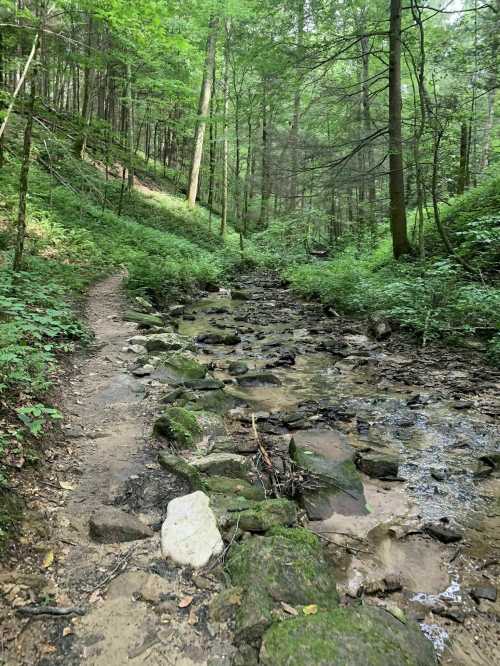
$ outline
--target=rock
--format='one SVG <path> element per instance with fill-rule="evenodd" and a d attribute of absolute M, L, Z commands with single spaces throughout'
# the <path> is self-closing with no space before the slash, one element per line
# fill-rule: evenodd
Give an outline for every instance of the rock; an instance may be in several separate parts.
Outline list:
<path fill-rule="evenodd" d="M 123 349 L 126 351 L 130 353 L 141 354 L 145 354 L 147 350 L 146 349 L 143 345 L 134 344 L 129 346 Z"/>
<path fill-rule="evenodd" d="M 223 476 L 235 478 L 245 478 L 252 469 L 252 462 L 247 457 L 232 453 L 212 453 L 205 456 L 192 460 L 192 464 L 201 472 L 211 476 Z"/>
<path fill-rule="evenodd" d="M 424 636 L 417 624 L 409 621 L 403 622 L 381 608 L 366 606 L 361 608 L 339 608 L 323 613 L 295 618 L 275 624 L 265 632 L 260 653 L 260 664 L 266 666 L 367 666 L 431 666 L 437 664 L 432 643 Z"/>
<path fill-rule="evenodd" d="M 455 530 L 444 526 L 440 524 L 430 524 L 425 527 L 425 531 L 431 536 L 436 539 L 446 544 L 460 541 L 463 537 L 463 535 Z"/>
<path fill-rule="evenodd" d="M 500 452 L 496 451 L 492 451 L 480 457 L 479 460 L 483 463 L 491 468 L 491 470 L 496 472 L 500 471 Z"/>
<path fill-rule="evenodd" d="M 221 381 L 211 377 L 203 379 L 195 379 L 184 381 L 183 384 L 186 388 L 191 389 L 197 391 L 213 391 L 224 388 L 225 384 Z"/>
<path fill-rule="evenodd" d="M 246 292 L 242 290 L 236 289 L 232 289 L 231 292 L 231 297 L 233 300 L 237 300 L 246 301 L 251 300 L 251 299 L 250 295 Z"/>
<path fill-rule="evenodd" d="M 383 313 L 379 312 L 375 312 L 370 316 L 369 321 L 368 330 L 371 335 L 377 340 L 382 340 L 386 339 L 391 336 L 392 330 L 391 326 L 388 320 Z"/>
<path fill-rule="evenodd" d="M 153 313 L 154 309 L 153 305 L 146 299 L 142 297 L 138 296 L 134 300 L 137 307 L 140 312 L 149 313 Z"/>
<path fill-rule="evenodd" d="M 164 326 L 164 321 L 160 316 L 156 315 L 133 311 L 126 311 L 123 317 L 124 321 L 133 322 L 139 324 L 139 326 L 145 328 L 149 328 L 155 326 Z"/>
<path fill-rule="evenodd" d="M 369 452 L 367 453 L 359 453 L 356 457 L 356 465 L 360 470 L 372 478 L 385 479 L 393 479 L 398 477 L 399 465 L 399 457 L 390 453 Z"/>
<path fill-rule="evenodd" d="M 138 598 L 150 603 L 157 604 L 161 602 L 163 598 L 171 595 L 174 591 L 175 587 L 172 583 L 161 576 L 143 571 L 128 571 L 120 575 L 111 582 L 106 592 L 106 599 L 133 598 Z"/>
<path fill-rule="evenodd" d="M 300 498 L 310 520 L 325 520 L 335 512 L 358 515 L 366 513 L 365 501 L 362 481 L 354 463 L 355 451 L 350 445 L 344 434 L 334 430 L 296 431 L 290 442 L 290 457 L 303 471 L 311 473 L 318 484 L 318 488 L 304 490 Z"/>
<path fill-rule="evenodd" d="M 237 379 L 238 384 L 243 387 L 247 387 L 271 385 L 281 385 L 281 380 L 275 375 L 269 372 L 249 372 L 242 376 L 238 376 Z"/>
<path fill-rule="evenodd" d="M 183 448 L 191 448 L 202 439 L 202 429 L 198 423 L 195 415 L 188 410 L 181 407 L 170 407 L 155 421 L 153 433 L 157 436 L 164 437 L 173 442 L 177 443 Z"/>
<path fill-rule="evenodd" d="M 448 473 L 446 469 L 438 468 L 430 468 L 430 473 L 433 478 L 438 481 L 445 481 L 448 477 Z"/>
<path fill-rule="evenodd" d="M 475 405 L 472 401 L 456 401 L 450 405 L 456 410 L 466 410 L 471 408 Z"/>
<path fill-rule="evenodd" d="M 145 337 L 137 336 L 129 341 L 133 344 L 144 344 L 148 352 L 165 351 L 167 352 L 172 351 L 184 350 L 193 348 L 192 340 L 188 337 L 179 335 L 173 332 L 167 332 L 165 333 L 156 333 Z M 137 338 L 141 338 L 142 341 L 138 341 Z"/>
<path fill-rule="evenodd" d="M 277 526 L 289 527 L 295 524 L 297 520 L 297 511 L 295 503 L 286 499 L 272 499 L 260 501 L 249 500 L 242 497 L 235 497 L 219 495 L 212 498 L 211 504 L 217 517 L 218 523 L 223 529 L 235 526 L 244 531 L 259 533 L 266 532 Z"/>
<path fill-rule="evenodd" d="M 94 512 L 89 521 L 89 533 L 93 540 L 102 543 L 113 543 L 130 541 L 149 538 L 153 536 L 153 531 L 134 516 L 118 509 L 114 507 L 103 507 Z"/>
<path fill-rule="evenodd" d="M 492 602 L 496 602 L 497 596 L 497 590 L 494 586 L 490 585 L 483 586 L 478 586 L 471 589 L 471 595 L 478 604 L 482 598 Z"/>
<path fill-rule="evenodd" d="M 208 610 L 210 621 L 220 623 L 228 620 L 234 615 L 236 608 L 240 605 L 243 592 L 242 588 L 234 587 L 229 587 L 216 594 L 210 602 Z"/>
<path fill-rule="evenodd" d="M 162 468 L 188 484 L 190 490 L 201 490 L 203 487 L 203 483 L 199 472 L 197 469 L 181 458 L 175 455 L 164 452 L 160 452 L 158 456 L 158 461 Z"/>
<path fill-rule="evenodd" d="M 172 317 L 179 317 L 183 315 L 184 314 L 185 306 L 178 304 L 170 306 L 169 306 L 168 310 L 168 314 Z"/>
<path fill-rule="evenodd" d="M 242 341 L 239 335 L 235 333 L 229 333 L 225 334 L 219 333 L 205 333 L 207 334 L 202 334 L 197 337 L 196 341 L 203 344 L 216 345 L 224 345 L 231 346 L 236 345 Z"/>
<path fill-rule="evenodd" d="M 325 560 L 319 540 L 311 533 L 303 529 L 275 528 L 276 532 L 271 536 L 262 537 L 255 536 L 232 546 L 226 566 L 233 585 L 241 587 L 244 591 L 240 605 L 236 613 L 236 637 L 238 641 L 252 641 L 258 639 L 273 621 L 273 610 L 281 607 L 281 602 L 294 606 L 317 604 L 321 610 L 335 608 L 338 604 L 338 596 L 332 570 Z M 306 659 L 302 664 L 310 663 Z"/>
<path fill-rule="evenodd" d="M 235 396 L 229 394 L 221 389 L 216 390 L 204 390 L 198 393 L 190 391 L 186 391 L 181 401 L 184 406 L 195 411 L 213 412 L 219 415 L 224 413 L 239 404 L 240 399 Z"/>
<path fill-rule="evenodd" d="M 132 370 L 132 374 L 137 377 L 141 377 L 151 375 L 154 371 L 154 366 L 150 365 L 151 364 L 146 364 L 146 365 L 136 368 Z"/>
<path fill-rule="evenodd" d="M 246 374 L 248 371 L 248 367 L 246 363 L 242 361 L 234 361 L 229 364 L 228 369 L 228 373 L 233 376 L 240 376 Z"/>
<path fill-rule="evenodd" d="M 172 404 L 181 398 L 185 393 L 185 388 L 178 388 L 168 393 L 168 394 L 161 398 L 160 402 L 163 404 Z"/>
<path fill-rule="evenodd" d="M 224 546 L 222 538 L 217 526 L 215 516 L 209 505 L 209 497 L 201 491 L 197 491 L 188 495 L 174 499 L 168 505 L 166 518 L 161 529 L 161 547 L 163 555 L 178 564 L 192 567 L 197 569 L 206 565 L 212 556 L 222 553 Z"/>
<path fill-rule="evenodd" d="M 157 365 L 159 378 L 164 378 L 170 381 L 181 383 L 192 381 L 201 380 L 206 376 L 207 368 L 199 363 L 196 359 L 194 355 L 188 352 L 173 352 L 169 354 L 161 354 L 158 359 L 156 365 Z"/>
<path fill-rule="evenodd" d="M 221 476 L 212 476 L 204 481 L 205 489 L 210 493 L 242 497 L 251 500 L 263 500 L 265 497 L 264 489 L 260 486 L 254 486 L 244 479 Z"/>

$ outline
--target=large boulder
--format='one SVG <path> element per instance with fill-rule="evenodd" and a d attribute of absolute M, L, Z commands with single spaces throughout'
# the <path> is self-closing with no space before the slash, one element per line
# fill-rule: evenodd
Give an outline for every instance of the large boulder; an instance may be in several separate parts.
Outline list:
<path fill-rule="evenodd" d="M 162 318 L 158 315 L 151 314 L 129 310 L 124 314 L 123 318 L 125 321 L 137 323 L 140 327 L 145 328 L 150 328 L 154 326 L 164 326 L 164 322 Z"/>
<path fill-rule="evenodd" d="M 344 434 L 333 430 L 306 430 L 295 432 L 290 443 L 290 455 L 295 464 L 307 474 L 311 475 L 306 488 L 301 492 L 301 500 L 310 520 L 325 520 L 335 513 L 341 513 L 347 515 L 362 515 L 367 513 L 362 481 L 354 463 L 355 451 Z"/>
<path fill-rule="evenodd" d="M 385 479 L 394 479 L 398 477 L 400 460 L 398 456 L 390 452 L 383 452 L 371 451 L 364 453 L 359 453 L 356 457 L 356 465 L 360 470 L 372 478 Z"/>
<path fill-rule="evenodd" d="M 156 364 L 158 376 L 162 379 L 166 379 L 178 383 L 195 380 L 202 380 L 206 375 L 207 371 L 206 367 L 200 364 L 192 353 L 188 352 L 178 352 L 174 352 L 161 354 L 157 360 Z"/>
<path fill-rule="evenodd" d="M 125 542 L 153 537 L 153 531 L 136 517 L 114 507 L 106 506 L 95 511 L 90 518 L 89 523 L 89 532 L 92 539 L 100 543 L 110 543 Z"/>
<path fill-rule="evenodd" d="M 281 602 L 294 606 L 305 606 L 316 603 L 320 609 L 332 609 L 338 605 L 338 596 L 332 570 L 325 560 L 319 540 L 307 530 L 278 528 L 277 534 L 265 537 L 255 536 L 232 547 L 226 565 L 232 584 L 245 590 L 241 602 L 236 614 L 236 637 L 238 641 L 252 641 L 260 638 L 265 630 L 273 623 L 273 610 L 281 608 Z"/>
<path fill-rule="evenodd" d="M 363 608 L 340 608 L 327 612 L 305 617 L 299 617 L 274 624 L 264 635 L 260 655 L 260 663 L 264 666 L 355 666 L 433 666 L 437 663 L 432 644 L 423 634 L 417 624 L 410 622 L 403 622 L 381 608 L 365 607 Z"/>
<path fill-rule="evenodd" d="M 148 352 L 168 352 L 188 349 L 192 350 L 194 346 L 191 338 L 172 332 L 165 332 L 163 333 L 156 333 L 145 336 L 134 336 L 127 341 L 131 344 L 139 344 L 145 346 Z"/>
<path fill-rule="evenodd" d="M 202 429 L 198 423 L 195 415 L 188 410 L 181 407 L 170 407 L 157 419 L 154 425 L 154 434 L 161 437 L 164 437 L 183 448 L 191 448 L 202 439 Z"/>
<path fill-rule="evenodd" d="M 161 544 L 162 554 L 178 564 L 195 568 L 200 568 L 206 565 L 212 556 L 221 554 L 224 547 L 223 541 L 216 522 L 214 514 L 209 505 L 209 497 L 200 491 L 195 492 L 175 499 L 170 502 L 167 509 L 167 515 L 161 529 Z"/>

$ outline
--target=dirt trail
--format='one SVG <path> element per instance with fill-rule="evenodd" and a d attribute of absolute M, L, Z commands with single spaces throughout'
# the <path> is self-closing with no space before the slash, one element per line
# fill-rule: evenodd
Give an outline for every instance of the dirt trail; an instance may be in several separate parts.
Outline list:
<path fill-rule="evenodd" d="M 151 410 L 145 397 L 145 385 L 127 370 L 135 356 L 127 352 L 127 339 L 137 332 L 137 325 L 123 321 L 124 300 L 121 275 L 115 275 L 95 285 L 88 295 L 87 322 L 96 335 L 92 353 L 75 362 L 73 379 L 65 389 L 62 408 L 69 445 L 65 454 L 61 450 L 54 476 L 42 493 L 50 502 L 35 502 L 38 509 L 27 521 L 47 520 L 49 526 L 36 549 L 54 554 L 54 563 L 47 567 L 45 582 L 37 597 L 48 594 L 51 605 L 84 608 L 86 615 L 22 620 L 11 615 L 4 625 L 7 642 L 0 643 L 0 663 L 8 665 L 41 666 L 88 664 L 94 666 L 117 666 L 125 663 L 188 666 L 206 664 L 209 642 L 215 654 L 225 651 L 198 628 L 194 608 L 178 609 L 179 601 L 195 594 L 197 589 L 182 570 L 169 567 L 161 557 L 158 536 L 131 543 L 97 544 L 89 537 L 89 517 L 93 512 L 117 503 L 124 491 L 145 477 L 154 478 L 166 488 L 155 495 L 153 505 L 161 494 L 164 506 L 170 498 L 168 476 L 159 471 L 154 450 L 145 450 L 147 436 L 151 429 Z M 19 592 L 21 605 L 29 587 L 41 582 L 32 576 L 33 568 L 26 563 L 14 571 L 4 573 L 1 580 L 7 585 L 26 584 Z M 199 582 L 198 597 L 206 599 L 219 584 L 208 577 Z M 137 516 L 146 524 L 162 518 L 160 513 Z M 56 481 L 68 489 L 58 491 Z"/>

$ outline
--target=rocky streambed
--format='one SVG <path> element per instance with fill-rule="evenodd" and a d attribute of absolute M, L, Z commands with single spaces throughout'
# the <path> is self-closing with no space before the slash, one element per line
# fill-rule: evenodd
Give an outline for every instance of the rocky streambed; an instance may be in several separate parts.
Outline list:
<path fill-rule="evenodd" d="M 51 628 L 60 653 L 46 664 L 117 664 L 133 658 L 135 663 L 288 666 L 367 665 L 492 664 L 499 649 L 497 586 L 500 569 L 500 527 L 497 374 L 470 351 L 465 356 L 438 349 L 418 350 L 386 321 L 347 321 L 317 304 L 300 302 L 272 272 L 241 277 L 232 287 L 191 303 L 176 304 L 160 316 L 142 299 L 123 317 L 133 323 L 125 340 L 120 340 L 123 368 L 93 402 L 95 419 L 104 404 L 103 428 L 117 431 L 104 462 L 97 442 L 92 477 L 83 477 L 68 514 L 83 541 L 69 553 L 58 584 L 72 589 L 71 598 L 91 604 L 91 611 L 63 636 L 61 624 Z M 118 421 L 142 423 L 141 444 L 127 450 L 127 429 Z"/>

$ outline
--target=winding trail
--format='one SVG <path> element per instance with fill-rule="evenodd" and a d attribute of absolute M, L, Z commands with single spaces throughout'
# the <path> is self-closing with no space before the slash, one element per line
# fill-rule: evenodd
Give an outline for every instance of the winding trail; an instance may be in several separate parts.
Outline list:
<path fill-rule="evenodd" d="M 337 569 L 341 591 L 354 598 L 364 589 L 373 603 L 387 597 L 425 625 L 438 643 L 447 634 L 452 638 L 452 650 L 445 653 L 443 663 L 459 666 L 492 665 L 500 643 L 494 625 L 500 615 L 499 602 L 473 601 L 467 590 L 479 584 L 496 584 L 500 540 L 499 480 L 482 467 L 483 476 L 476 476 L 481 457 L 495 449 L 498 375 L 484 366 L 474 354 L 431 349 L 422 354 L 397 334 L 382 343 L 369 337 L 362 322 L 330 317 L 319 304 L 301 303 L 271 272 L 241 277 L 235 286 L 244 290 L 244 300 L 233 300 L 224 291 L 187 306 L 179 322 L 179 332 L 193 337 L 208 332 L 238 333 L 242 341 L 235 345 L 198 344 L 198 359 L 209 364 L 215 377 L 225 382 L 227 394 L 242 406 L 225 412 L 225 428 L 240 451 L 252 452 L 251 413 L 256 414 L 259 436 L 277 464 L 286 464 L 290 435 L 334 428 L 361 453 L 378 448 L 400 457 L 400 475 L 405 481 L 363 477 L 364 493 L 370 509 L 361 516 L 343 506 L 326 519 L 309 522 L 309 527 L 322 535 Z M 121 665 L 230 666 L 234 655 L 230 622 L 214 622 L 209 609 L 224 582 L 213 566 L 194 574 L 165 560 L 160 553 L 158 535 L 130 543 L 97 543 L 89 537 L 89 515 L 111 506 L 130 512 L 157 533 L 170 499 L 189 492 L 181 482 L 158 467 L 157 452 L 162 443 L 151 438 L 152 425 L 167 387 L 159 375 L 136 377 L 131 372 L 138 362 L 126 343 L 138 328 L 122 319 L 125 307 L 120 275 L 97 284 L 89 293 L 87 319 L 96 336 L 91 354 L 75 360 L 74 371 L 64 393 L 65 445 L 59 450 L 44 488 L 33 501 L 31 523 L 44 520 L 47 528 L 37 544 L 38 553 L 17 566 L 18 582 L 40 569 L 40 558 L 50 551 L 54 556 L 37 588 L 37 598 L 47 595 L 58 606 L 83 606 L 87 611 L 83 617 L 21 620 L 11 612 L 5 615 L 8 639 L 0 653 L 6 664 L 49 666 L 117 666 Z M 253 373 L 271 372 L 280 382 L 241 386 L 227 368 L 232 361 L 244 362 Z M 422 532 L 422 525 L 443 519 L 461 534 L 460 544 L 441 544 Z M 379 585 L 393 575 L 399 580 L 392 590 Z"/>

